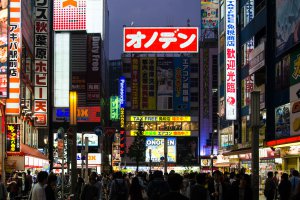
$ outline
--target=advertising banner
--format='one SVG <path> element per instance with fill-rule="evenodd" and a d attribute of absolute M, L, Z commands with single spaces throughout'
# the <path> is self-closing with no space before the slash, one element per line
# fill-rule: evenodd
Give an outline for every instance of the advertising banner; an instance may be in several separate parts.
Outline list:
<path fill-rule="evenodd" d="M 254 44 L 251 51 L 249 54 L 249 74 L 252 74 L 261 68 L 265 65 L 265 43 L 263 42 L 255 48 L 253 50 Z"/>
<path fill-rule="evenodd" d="M 175 68 L 174 73 L 174 81 L 173 85 L 174 89 L 173 98 L 173 105 L 174 111 L 185 111 L 190 110 L 190 71 L 189 58 L 174 57 L 174 64 Z"/>
<path fill-rule="evenodd" d="M 140 58 L 140 106 L 140 110 L 156 110 L 156 58 Z"/>
<path fill-rule="evenodd" d="M 219 0 L 201 0 L 201 28 L 204 29 L 217 29 L 218 27 L 218 14 L 219 4 Z"/>
<path fill-rule="evenodd" d="M 7 88 L 8 84 L 7 86 L 8 79 L 7 81 L 8 67 L 8 59 L 7 61 L 8 55 L 8 1 L 3 1 L 0 10 L 0 22 L 1 26 L 0 39 L 0 98 L 7 98 L 8 96 Z"/>
<path fill-rule="evenodd" d="M 290 59 L 290 85 L 294 85 L 295 84 L 300 83 L 300 50 L 298 50 L 296 51 L 292 53 L 291 52 Z"/>
<path fill-rule="evenodd" d="M 86 73 L 82 72 L 72 72 L 72 81 L 71 90 L 73 91 L 77 91 L 78 93 L 82 93 L 86 91 Z"/>
<path fill-rule="evenodd" d="M 88 54 L 87 62 L 87 75 L 86 79 L 87 89 L 87 104 L 88 106 L 92 106 L 99 105 L 101 96 L 100 95 L 101 72 L 101 38 L 100 34 L 88 34 L 87 41 L 87 56 Z"/>
<path fill-rule="evenodd" d="M 21 0 L 15 0 L 14 2 L 10 1 L 10 12 L 9 17 L 10 21 L 9 34 L 10 34 L 9 39 L 9 54 L 8 58 L 9 64 L 9 69 L 8 73 L 9 79 L 9 98 L 6 102 L 6 110 L 5 115 L 19 115 L 20 111 L 20 73 L 21 59 L 22 45 L 21 22 Z M 6 54 L 4 48 L 2 53 Z M 1 13 L 4 14 L 6 13 Z"/>
<path fill-rule="evenodd" d="M 140 66 L 139 62 L 139 58 L 132 58 L 132 62 L 131 79 L 131 110 L 138 110 L 139 108 L 139 74 L 139 66 Z"/>
<path fill-rule="evenodd" d="M 300 135 L 300 99 L 299 97 L 299 101 L 293 102 L 291 104 L 291 109 L 290 122 L 291 122 L 290 124 L 291 136 Z"/>
<path fill-rule="evenodd" d="M 88 153 L 88 164 L 91 165 L 101 165 L 101 153 Z M 77 153 L 77 165 L 81 165 L 82 163 L 82 158 L 81 153 Z M 85 163 L 85 158 L 84 161 Z"/>
<path fill-rule="evenodd" d="M 117 96 L 111 96 L 110 99 L 110 120 L 115 121 L 119 120 L 120 118 L 120 110 L 119 97 Z"/>
<path fill-rule="evenodd" d="M 120 132 L 120 156 L 123 157 L 125 156 L 126 150 L 126 131 L 123 129 L 121 129 Z"/>
<path fill-rule="evenodd" d="M 196 164 L 198 163 L 198 138 L 196 137 L 181 137 L 177 138 L 177 163 L 181 165 Z"/>
<path fill-rule="evenodd" d="M 152 162 L 161 162 L 161 159 L 164 155 L 164 138 L 151 137 L 147 137 L 146 140 L 146 162 L 149 162 L 150 160 L 149 149 L 151 149 L 151 158 Z M 168 144 L 168 148 L 167 157 L 168 163 L 175 163 L 176 161 L 176 138 L 170 137 L 168 139 L 167 137 Z"/>
<path fill-rule="evenodd" d="M 275 139 L 278 139 L 288 137 L 290 136 L 290 103 L 283 105 L 276 108 L 275 109 Z"/>
<path fill-rule="evenodd" d="M 7 140 L 6 144 L 6 151 L 9 152 L 19 152 L 20 150 L 20 124 L 7 124 L 6 129 Z"/>
<path fill-rule="evenodd" d="M 233 145 L 234 143 L 234 126 L 230 126 L 226 128 L 220 130 L 220 143 L 221 147 L 228 147 Z"/>
<path fill-rule="evenodd" d="M 225 17 L 226 27 L 225 34 L 226 32 L 225 50 L 226 58 L 225 77 L 226 99 L 225 104 L 226 102 L 226 119 L 229 120 L 236 120 L 237 116 L 237 100 L 236 75 L 237 71 L 236 70 L 236 1 L 234 0 L 227 0 L 226 3 L 226 10 Z"/>
<path fill-rule="evenodd" d="M 91 147 L 97 147 L 98 145 L 98 136 L 95 134 L 88 134 L 86 133 L 82 135 L 81 133 L 77 133 L 76 140 L 77 147 L 78 146 L 85 146 L 85 137 L 88 137 L 88 146 Z"/>
<path fill-rule="evenodd" d="M 145 131 L 144 130 L 143 135 L 148 136 L 189 136 L 191 135 L 191 131 Z M 131 137 L 132 136 L 136 136 L 136 135 L 138 131 L 132 130 L 130 132 Z"/>
<path fill-rule="evenodd" d="M 86 0 L 54 0 L 53 14 L 53 27 L 54 31 L 64 31 L 85 30 L 86 28 Z"/>
<path fill-rule="evenodd" d="M 277 53 L 278 55 L 282 53 L 299 43 L 300 39 L 300 17 L 299 13 L 300 7 L 300 1 L 296 0 L 287 1 L 285 0 L 276 0 L 276 41 Z"/>
<path fill-rule="evenodd" d="M 172 121 L 177 122 L 184 122 L 191 121 L 191 116 L 131 116 L 130 119 L 130 121 L 134 121 L 139 122 L 139 121 L 146 122 L 168 122 Z"/>
<path fill-rule="evenodd" d="M 77 122 L 96 122 L 100 123 L 101 119 L 101 109 L 99 106 L 96 106 L 92 107 L 77 107 Z M 53 122 L 65 122 L 63 121 L 69 122 L 70 120 L 70 109 L 68 108 L 54 108 L 53 115 Z"/>
<path fill-rule="evenodd" d="M 163 53 L 170 52 L 174 53 L 183 52 L 198 53 L 198 27 L 125 27 L 123 30 L 123 53 L 140 52 L 150 52 Z"/>
<path fill-rule="evenodd" d="M 125 115 L 126 99 L 126 93 L 127 89 L 126 85 L 126 81 L 125 76 L 124 78 L 123 76 L 119 78 L 119 95 L 120 111 L 120 128 L 124 129 L 125 127 Z"/>
<path fill-rule="evenodd" d="M 173 68 L 174 70 L 173 58 L 167 57 L 160 57 L 162 58 L 157 58 L 157 110 L 172 110 L 173 108 Z"/>
<path fill-rule="evenodd" d="M 300 100 L 300 83 L 297 84 L 290 87 L 290 102 L 292 102 Z"/>

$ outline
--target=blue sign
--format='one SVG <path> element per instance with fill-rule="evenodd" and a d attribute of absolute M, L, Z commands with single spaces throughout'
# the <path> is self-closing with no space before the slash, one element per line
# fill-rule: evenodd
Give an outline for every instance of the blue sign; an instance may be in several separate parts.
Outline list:
<path fill-rule="evenodd" d="M 119 93 L 120 99 L 119 97 L 120 104 L 120 108 L 125 108 L 126 104 L 126 81 L 125 77 L 121 76 L 119 80 Z"/>

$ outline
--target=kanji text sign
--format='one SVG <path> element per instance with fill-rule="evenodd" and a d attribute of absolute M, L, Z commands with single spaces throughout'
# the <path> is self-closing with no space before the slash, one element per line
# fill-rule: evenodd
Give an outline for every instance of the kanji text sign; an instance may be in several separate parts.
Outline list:
<path fill-rule="evenodd" d="M 125 27 L 123 31 L 123 50 L 125 53 L 136 52 L 170 52 L 174 53 L 179 52 L 187 52 L 194 53 L 198 52 L 198 27 Z"/>

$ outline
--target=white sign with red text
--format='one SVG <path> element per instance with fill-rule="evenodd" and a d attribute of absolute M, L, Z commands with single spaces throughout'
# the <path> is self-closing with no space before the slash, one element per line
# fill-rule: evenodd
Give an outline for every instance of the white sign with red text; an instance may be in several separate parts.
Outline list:
<path fill-rule="evenodd" d="M 198 27 L 125 27 L 123 31 L 123 50 L 125 53 L 134 52 L 169 52 L 175 53 L 178 52 L 183 52 L 198 53 Z"/>
<path fill-rule="evenodd" d="M 226 119 L 229 120 L 236 120 L 237 114 L 237 98 L 236 91 L 237 93 L 236 83 L 237 79 L 236 72 L 237 74 L 236 67 L 236 0 L 227 0 L 226 3 L 226 45 L 226 50 L 225 48 L 226 56 L 225 77 L 226 99 L 225 104 L 226 102 Z"/>

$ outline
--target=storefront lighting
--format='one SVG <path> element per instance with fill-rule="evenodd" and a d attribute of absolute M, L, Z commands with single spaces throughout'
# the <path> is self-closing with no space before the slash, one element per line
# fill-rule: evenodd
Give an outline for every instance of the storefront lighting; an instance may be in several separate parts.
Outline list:
<path fill-rule="evenodd" d="M 300 145 L 300 142 L 294 142 L 296 143 L 283 144 L 275 146 L 273 147 L 276 148 L 287 147 L 296 146 Z"/>
<path fill-rule="evenodd" d="M 70 91 L 70 96 L 69 94 L 70 102 L 69 101 L 70 108 L 70 125 L 76 125 L 77 123 L 77 92 L 73 91 Z"/>

